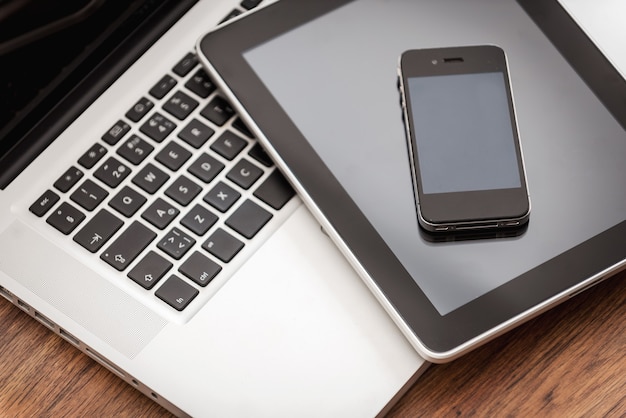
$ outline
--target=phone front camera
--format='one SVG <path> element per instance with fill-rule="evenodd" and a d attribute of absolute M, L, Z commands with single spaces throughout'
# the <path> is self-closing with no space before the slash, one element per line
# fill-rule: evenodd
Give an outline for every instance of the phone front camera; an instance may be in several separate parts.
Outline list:
<path fill-rule="evenodd" d="M 434 65 L 437 65 L 438 61 L 439 60 L 434 59 L 430 62 Z"/>

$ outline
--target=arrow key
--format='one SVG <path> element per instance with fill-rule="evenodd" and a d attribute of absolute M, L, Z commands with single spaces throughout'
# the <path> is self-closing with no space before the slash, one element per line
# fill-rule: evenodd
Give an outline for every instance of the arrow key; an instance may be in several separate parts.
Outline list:
<path fill-rule="evenodd" d="M 171 268 L 173 264 L 151 250 L 142 260 L 138 262 L 136 266 L 128 273 L 128 277 L 146 289 L 151 289 Z"/>

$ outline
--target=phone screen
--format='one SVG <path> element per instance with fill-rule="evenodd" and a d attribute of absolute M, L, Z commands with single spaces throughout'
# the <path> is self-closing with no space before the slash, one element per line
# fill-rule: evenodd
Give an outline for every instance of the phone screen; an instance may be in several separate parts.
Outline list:
<path fill-rule="evenodd" d="M 414 125 L 414 136 L 417 146 L 423 193 L 428 194 L 516 188 L 521 186 L 516 150 L 504 76 L 501 72 L 409 77 L 407 81 Z"/>

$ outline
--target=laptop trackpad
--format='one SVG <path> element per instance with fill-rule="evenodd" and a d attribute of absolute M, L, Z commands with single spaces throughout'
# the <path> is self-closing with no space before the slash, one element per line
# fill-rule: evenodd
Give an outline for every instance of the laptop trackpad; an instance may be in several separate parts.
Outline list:
<path fill-rule="evenodd" d="M 157 335 L 167 322 L 156 314 L 42 237 L 23 223 L 16 221 L 0 234 L 0 271 L 4 272 L 43 299 L 126 356 L 132 358 L 140 352 L 143 347 Z"/>

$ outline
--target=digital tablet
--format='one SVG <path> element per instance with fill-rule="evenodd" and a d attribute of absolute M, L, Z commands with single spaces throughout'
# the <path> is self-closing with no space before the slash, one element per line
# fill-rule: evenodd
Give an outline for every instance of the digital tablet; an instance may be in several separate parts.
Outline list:
<path fill-rule="evenodd" d="M 457 357 L 622 269 L 626 263 L 626 83 L 556 0 L 446 0 L 318 0 L 282 0 L 205 35 L 196 45 L 200 58 L 234 107 L 245 115 L 245 123 L 258 138 L 327 232 L 419 353 L 430 361 L 443 362 Z M 533 214 L 525 228 L 511 233 L 430 236 L 419 227 L 397 82 L 399 57 L 406 50 L 468 46 L 496 45 L 505 52 Z"/>

